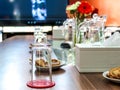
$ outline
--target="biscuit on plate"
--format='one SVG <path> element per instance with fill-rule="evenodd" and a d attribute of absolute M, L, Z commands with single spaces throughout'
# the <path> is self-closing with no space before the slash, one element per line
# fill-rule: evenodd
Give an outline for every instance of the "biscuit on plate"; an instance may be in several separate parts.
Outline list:
<path fill-rule="evenodd" d="M 45 60 L 41 59 L 37 60 L 36 59 L 35 64 L 42 67 L 45 67 Z"/>
<path fill-rule="evenodd" d="M 120 67 L 115 67 L 110 69 L 108 74 L 106 75 L 111 78 L 120 79 Z"/>

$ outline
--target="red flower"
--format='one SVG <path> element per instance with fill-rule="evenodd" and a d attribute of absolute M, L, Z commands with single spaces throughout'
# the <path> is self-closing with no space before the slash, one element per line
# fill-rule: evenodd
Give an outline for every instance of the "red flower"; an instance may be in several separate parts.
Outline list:
<path fill-rule="evenodd" d="M 92 12 L 92 6 L 90 5 L 91 4 L 86 1 L 82 1 L 78 8 L 78 12 L 84 14 L 88 14 Z"/>

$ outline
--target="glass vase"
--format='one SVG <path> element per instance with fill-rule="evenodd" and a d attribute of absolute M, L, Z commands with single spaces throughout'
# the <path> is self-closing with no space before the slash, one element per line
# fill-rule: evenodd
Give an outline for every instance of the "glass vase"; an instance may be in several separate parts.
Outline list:
<path fill-rule="evenodd" d="M 84 28 L 81 28 L 81 24 L 84 22 L 80 22 L 80 20 L 75 19 L 75 25 L 73 33 L 73 43 L 74 47 L 76 45 L 74 44 L 81 43 L 83 42 L 83 34 L 82 29 Z"/>

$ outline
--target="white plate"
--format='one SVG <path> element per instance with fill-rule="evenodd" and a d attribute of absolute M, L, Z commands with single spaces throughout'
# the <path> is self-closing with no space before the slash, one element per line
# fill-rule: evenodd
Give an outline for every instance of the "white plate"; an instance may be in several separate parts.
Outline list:
<path fill-rule="evenodd" d="M 58 69 L 66 64 L 65 63 L 63 60 L 60 65 L 54 66 L 53 65 L 52 70 L 54 70 Z M 36 65 L 36 69 L 42 71 L 48 71 L 49 68 L 47 67 L 41 67 Z"/>
<path fill-rule="evenodd" d="M 120 79 L 109 78 L 107 75 L 109 72 L 110 71 L 106 71 L 104 72 L 103 73 L 103 77 L 111 81 L 116 83 L 120 83 Z"/>

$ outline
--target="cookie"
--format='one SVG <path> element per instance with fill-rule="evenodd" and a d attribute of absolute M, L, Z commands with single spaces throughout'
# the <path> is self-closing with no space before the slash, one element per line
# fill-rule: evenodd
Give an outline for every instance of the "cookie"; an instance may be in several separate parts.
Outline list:
<path fill-rule="evenodd" d="M 54 59 L 50 60 L 52 61 L 52 66 L 55 66 L 60 65 L 60 60 Z"/>
<path fill-rule="evenodd" d="M 52 67 L 57 66 L 61 65 L 60 64 L 60 61 L 56 59 L 52 59 L 51 61 L 52 65 Z M 45 62 L 46 66 L 48 66 L 48 62 Z"/>
<path fill-rule="evenodd" d="M 35 63 L 37 66 L 45 67 L 45 60 L 41 59 L 40 60 L 36 60 Z"/>
<path fill-rule="evenodd" d="M 110 69 L 108 74 L 106 75 L 111 78 L 120 79 L 120 67 L 115 67 Z"/>

